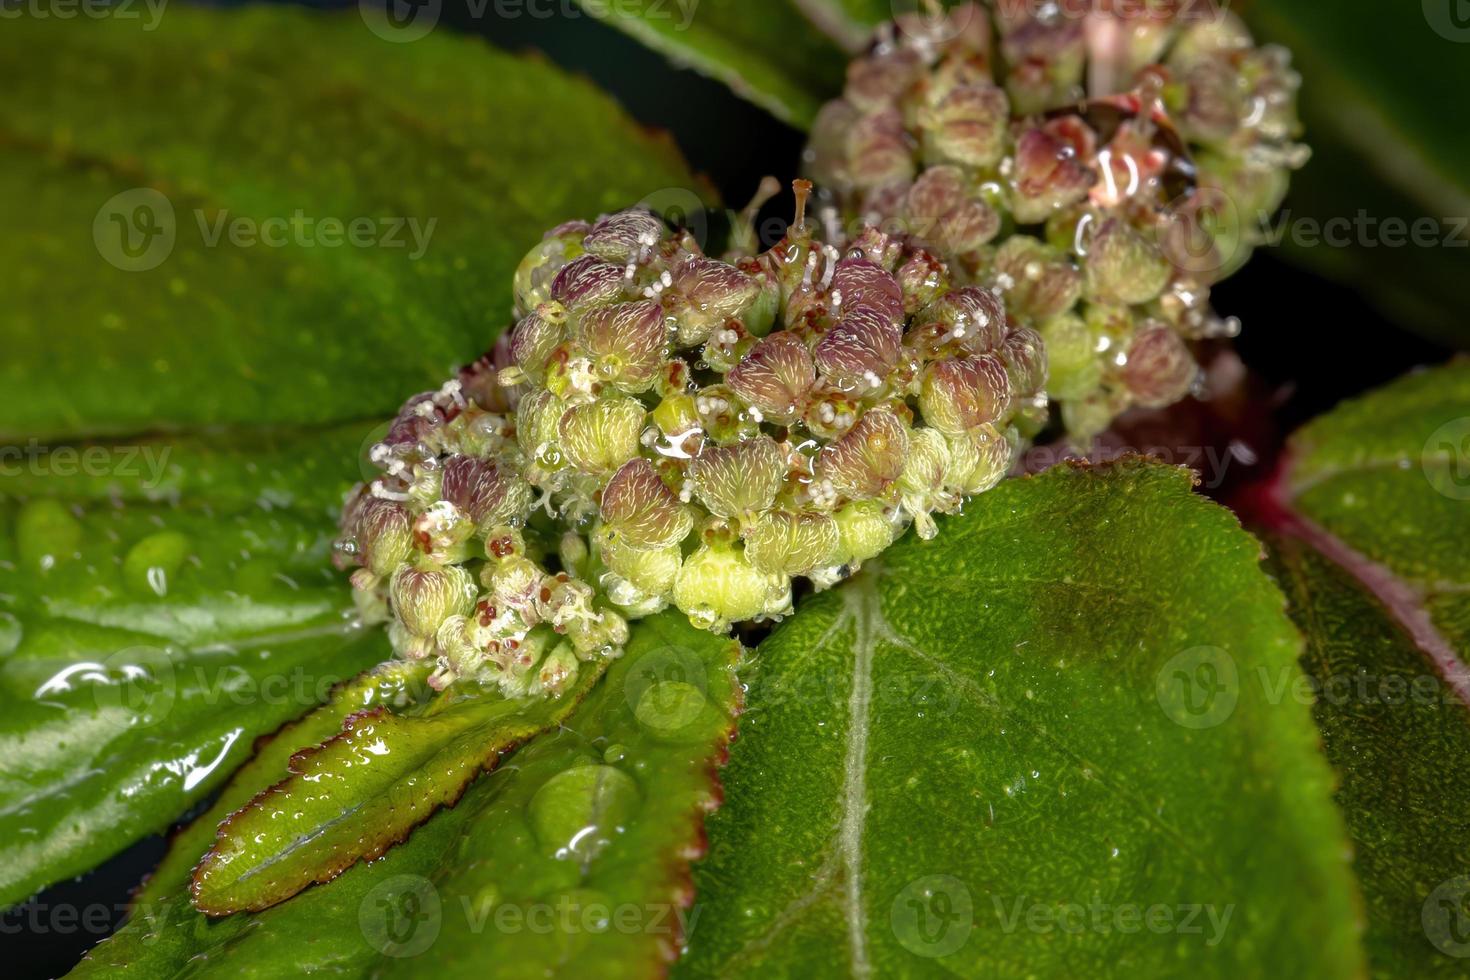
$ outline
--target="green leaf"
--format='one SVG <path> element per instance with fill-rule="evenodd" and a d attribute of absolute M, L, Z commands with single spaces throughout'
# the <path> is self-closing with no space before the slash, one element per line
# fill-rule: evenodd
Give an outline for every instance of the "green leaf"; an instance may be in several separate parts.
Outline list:
<path fill-rule="evenodd" d="M 333 686 L 390 655 L 380 630 L 365 632 L 353 622 L 349 591 L 327 561 L 338 502 L 357 469 L 353 459 L 363 426 L 314 433 L 257 432 L 238 440 L 251 449 L 217 450 L 206 440 L 67 447 L 6 464 L 24 471 L 7 479 L 0 497 L 0 751 L 8 761 L 0 772 L 0 903 L 16 902 L 43 885 L 84 871 L 145 834 L 156 832 L 221 783 L 250 752 L 252 741 L 325 699 Z"/>
<path fill-rule="evenodd" d="M 725 83 L 738 95 L 766 109 L 784 122 L 803 127 L 808 126 L 823 103 L 841 91 L 847 56 L 802 15 L 808 0 L 770 0 L 757 6 L 738 0 L 638 0 L 609 4 L 592 0 L 578 0 L 584 9 L 674 61 Z"/>
<path fill-rule="evenodd" d="M 1470 182 L 1463 163 L 1470 155 L 1470 132 L 1448 121 L 1454 114 L 1436 94 L 1470 90 L 1470 25 L 1457 16 L 1458 0 L 1424 0 L 1420 3 L 1385 4 L 1362 0 L 1325 4 L 1311 0 L 1273 0 L 1250 5 L 1245 12 L 1262 39 L 1287 45 L 1302 76 L 1301 105 L 1314 160 L 1295 178 L 1288 206 L 1293 222 L 1313 221 L 1319 229 L 1328 220 L 1353 222 L 1347 247 L 1293 245 L 1285 251 L 1290 258 L 1359 287 L 1405 327 L 1464 348 L 1470 341 L 1464 318 L 1461 286 L 1470 268 L 1470 234 L 1463 220 L 1470 214 Z M 1388 244 L 1386 220 L 1407 224 L 1425 220 L 1433 230 L 1433 245 Z M 1357 224 L 1361 213 L 1373 224 Z"/>
<path fill-rule="evenodd" d="M 672 611 L 635 624 L 630 644 L 562 730 L 533 739 L 496 771 L 475 781 L 455 807 L 442 810 L 376 862 L 355 865 L 337 879 L 264 911 L 210 920 L 190 908 L 181 877 L 143 896 L 130 923 L 89 955 L 75 975 L 219 976 L 272 977 L 326 971 L 348 976 L 386 975 L 483 977 L 489 963 L 497 976 L 627 976 L 653 974 L 680 946 L 681 930 L 695 915 L 688 910 L 687 862 L 699 849 L 701 814 L 718 800 L 712 771 L 730 737 L 738 696 L 732 669 L 738 646 L 694 629 Z M 252 765 L 225 792 L 248 795 L 273 783 L 276 776 Z M 621 832 L 605 834 L 614 817 L 620 818 Z M 278 764 L 289 752 L 268 746 Z M 191 828 L 179 845 L 200 841 Z M 601 829 L 573 841 L 587 825 Z"/>
<path fill-rule="evenodd" d="M 413 44 L 390 43 L 371 32 L 355 10 L 328 14 L 278 6 L 228 11 L 170 8 L 150 32 L 124 18 L 8 19 L 0 42 L 0 202 L 9 230 L 0 247 L 9 286 L 0 325 L 7 342 L 0 378 L 8 396 L 0 410 L 0 439 L 108 434 L 203 424 L 315 423 L 391 415 L 407 395 L 433 385 L 486 349 L 511 318 L 511 275 L 524 253 L 558 222 L 627 206 L 657 189 L 679 187 L 707 196 L 668 142 L 639 130 L 608 97 L 542 61 L 512 56 L 441 29 Z M 369 221 L 354 239 L 324 223 Z M 124 227 L 139 255 L 136 261 L 121 250 Z"/>
<path fill-rule="evenodd" d="M 1342 776 L 1338 795 L 1352 838 L 1368 919 L 1366 942 L 1375 976 L 1463 976 L 1470 873 L 1470 679 L 1464 656 L 1470 648 L 1470 560 L 1464 545 L 1470 538 L 1470 361 L 1404 378 L 1368 396 L 1346 403 L 1296 433 L 1289 445 L 1286 465 L 1252 516 L 1271 532 L 1276 566 L 1306 640 L 1306 688 L 1277 687 L 1278 695 L 1312 703 L 1327 756 Z"/>
<path fill-rule="evenodd" d="M 983 976 L 1350 976 L 1363 972 L 1344 834 L 1306 705 L 1271 701 L 1238 680 L 1258 669 L 1294 676 L 1299 644 L 1278 592 L 1258 567 L 1259 547 L 1225 511 L 1191 494 L 1188 471 L 1135 462 L 1098 470 L 1059 467 L 1035 478 L 1008 482 L 972 502 L 929 543 L 906 538 L 848 585 L 813 598 L 761 646 L 740 736 L 726 772 L 727 805 L 710 821 L 710 858 L 695 870 L 704 909 L 680 972 L 690 976 L 934 975 Z"/>
<path fill-rule="evenodd" d="M 573 688 L 562 697 L 510 699 L 463 692 L 434 700 L 422 714 L 399 713 L 382 704 L 346 717 L 341 731 L 319 745 L 291 756 L 287 778 L 265 790 L 219 825 L 219 838 L 195 870 L 192 889 L 196 907 L 212 916 L 263 909 L 293 896 L 307 885 L 329 881 L 360 860 L 376 859 L 440 807 L 454 804 L 480 771 L 493 769 L 511 748 L 562 722 L 601 675 L 606 660 L 584 665 Z"/>

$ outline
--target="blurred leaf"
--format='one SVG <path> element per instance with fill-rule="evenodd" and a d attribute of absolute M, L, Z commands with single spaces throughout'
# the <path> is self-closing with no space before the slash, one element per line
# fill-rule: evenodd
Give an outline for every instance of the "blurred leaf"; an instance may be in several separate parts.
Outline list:
<path fill-rule="evenodd" d="M 723 82 L 738 95 L 766 109 L 784 122 L 803 127 L 809 124 L 824 101 L 841 91 L 847 57 L 800 12 L 809 0 L 769 0 L 756 6 L 740 0 L 627 0 L 614 4 L 578 0 L 585 10 L 680 64 Z"/>
<path fill-rule="evenodd" d="M 1462 348 L 1470 346 L 1470 329 L 1464 315 L 1463 284 L 1470 271 L 1470 179 L 1463 163 L 1470 157 L 1470 132 L 1456 120 L 1455 100 L 1470 89 L 1470 28 L 1462 0 L 1425 0 L 1394 4 L 1357 0 L 1328 4 L 1312 0 L 1258 0 L 1245 10 L 1260 38 L 1288 46 L 1303 77 L 1301 100 L 1307 140 L 1314 148 L 1313 160 L 1294 180 L 1288 207 L 1295 222 L 1311 221 L 1318 229 L 1335 219 L 1349 246 L 1306 245 L 1287 237 L 1289 257 L 1359 288 L 1406 328 Z M 1406 237 L 1385 225 L 1390 221 L 1412 229 L 1416 222 L 1427 222 L 1423 243 L 1386 244 Z"/>
<path fill-rule="evenodd" d="M 456 807 L 442 810 L 377 862 L 355 865 L 334 881 L 264 911 L 208 920 L 190 907 L 181 876 L 145 894 L 128 926 L 93 951 L 75 976 L 171 976 L 187 968 L 192 977 L 268 977 L 327 971 L 346 976 L 531 977 L 643 976 L 656 974 L 674 954 L 698 910 L 688 910 L 687 861 L 699 852 L 701 813 L 719 801 L 713 770 L 731 734 L 738 697 L 732 671 L 737 645 L 691 627 L 670 611 L 635 624 L 630 645 L 561 731 L 536 738 L 496 771 L 474 782 Z M 259 790 L 280 777 L 254 767 L 241 772 Z M 227 788 L 226 793 L 249 794 L 252 786 Z M 290 753 L 268 748 L 277 760 Z"/>
<path fill-rule="evenodd" d="M 407 395 L 437 383 L 488 347 L 510 318 L 511 273 L 544 231 L 562 221 L 624 207 L 663 187 L 703 192 L 668 141 L 640 131 L 606 95 L 539 60 L 514 57 L 441 29 L 415 43 L 391 43 L 373 34 L 355 10 L 329 14 L 279 6 L 217 11 L 169 5 L 152 31 L 126 18 L 8 19 L 0 38 L 0 201 L 9 231 L 0 247 L 9 286 L 0 325 L 7 342 L 0 378 L 9 396 L 0 410 L 0 439 L 106 434 L 217 423 L 309 423 L 390 415 Z"/>
<path fill-rule="evenodd" d="M 358 473 L 353 457 L 363 437 L 362 426 L 315 432 L 241 433 L 241 449 L 217 450 L 210 439 L 57 448 L 5 459 L 8 476 L 0 496 L 0 752 L 7 761 L 0 771 L 0 903 L 18 901 L 43 885 L 86 870 L 145 834 L 156 832 L 221 783 L 250 752 L 252 741 L 323 700 L 334 685 L 389 656 L 381 630 L 365 632 L 354 624 L 349 590 L 327 560 L 341 494 Z"/>
<path fill-rule="evenodd" d="M 1097 470 L 1063 468 L 1003 485 L 973 501 L 929 543 L 907 538 L 848 585 L 812 598 L 760 648 L 741 733 L 725 775 L 728 804 L 710 820 L 710 858 L 695 870 L 704 911 L 679 972 L 689 976 L 1306 976 L 1345 977 L 1362 971 L 1344 834 L 1306 705 L 1271 700 L 1248 680 L 1258 671 L 1294 679 L 1300 640 L 1284 614 L 1282 597 L 1258 567 L 1259 547 L 1227 512 L 1193 495 L 1186 471 L 1134 462 Z"/>
<path fill-rule="evenodd" d="M 1302 429 L 1289 444 L 1288 463 L 1254 515 L 1272 534 L 1276 566 L 1308 644 L 1303 661 L 1309 681 L 1307 688 L 1280 687 L 1282 695 L 1314 706 L 1326 753 L 1342 777 L 1338 797 L 1346 816 L 1368 915 L 1367 948 L 1375 976 L 1462 976 L 1469 949 L 1465 900 L 1470 894 L 1470 674 L 1464 659 L 1470 644 L 1470 417 L 1470 360 L 1410 376 L 1368 396 L 1346 403 Z"/>

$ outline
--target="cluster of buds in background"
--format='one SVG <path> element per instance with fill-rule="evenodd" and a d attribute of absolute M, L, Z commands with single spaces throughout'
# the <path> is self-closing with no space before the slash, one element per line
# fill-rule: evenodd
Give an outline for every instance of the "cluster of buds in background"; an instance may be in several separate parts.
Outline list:
<path fill-rule="evenodd" d="M 766 253 L 717 259 L 646 211 L 634 210 L 556 228 L 524 259 L 514 281 L 518 322 L 505 341 L 438 392 L 411 398 L 372 457 L 383 475 L 358 491 L 345 512 L 339 550 L 366 614 L 388 619 L 396 652 L 408 658 L 437 658 L 439 687 L 461 677 L 498 684 L 509 695 L 561 692 L 588 658 L 615 655 L 626 638 L 627 620 L 674 604 L 700 627 L 722 632 L 736 623 L 775 619 L 791 611 L 794 578 L 827 588 L 885 549 L 912 524 L 923 538 L 938 532 L 932 514 L 952 511 L 1005 476 L 1023 440 L 1046 421 L 1046 356 L 1038 334 L 1009 320 L 999 292 L 984 286 L 952 287 L 947 265 L 921 247 L 868 228 L 840 251 L 820 241 L 803 218 L 809 185 L 799 180 L 797 219 L 784 239 Z"/>
<path fill-rule="evenodd" d="M 1043 334 L 1050 354 L 1050 391 L 1072 436 L 1083 444 L 1129 406 L 1164 407 L 1188 394 L 1198 374 L 1190 342 L 1234 334 L 1239 324 L 1212 314 L 1209 287 L 1247 259 L 1259 220 L 1279 207 L 1292 169 L 1305 162 L 1295 107 L 1298 79 L 1283 48 L 1255 46 L 1240 19 L 1206 3 L 1089 4 L 1080 12 L 1065 4 L 996 3 L 995 7 L 964 3 L 943 16 L 906 16 L 880 30 L 870 52 L 850 64 L 845 94 L 820 112 L 806 156 L 809 174 L 834 196 L 823 221 L 904 232 L 945 258 L 958 280 L 1000 289 L 1011 317 Z"/>

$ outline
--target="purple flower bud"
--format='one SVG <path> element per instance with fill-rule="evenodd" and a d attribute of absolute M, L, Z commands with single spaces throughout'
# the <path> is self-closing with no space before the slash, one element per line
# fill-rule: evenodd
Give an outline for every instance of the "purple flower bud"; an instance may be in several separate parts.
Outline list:
<path fill-rule="evenodd" d="M 925 132 L 926 148 L 935 159 L 975 168 L 989 168 L 999 163 L 1005 151 L 1005 140 L 1009 124 L 1009 102 L 1004 91 L 987 82 L 982 84 L 962 85 L 951 90 L 936 104 L 921 112 L 920 122 Z"/>
<path fill-rule="evenodd" d="M 924 356 L 934 356 L 946 349 L 958 349 L 974 353 L 984 353 L 997 349 L 1003 341 L 1006 331 L 1006 307 L 994 290 L 970 286 L 948 292 L 926 310 L 922 316 L 923 324 L 913 332 L 913 342 Z"/>
<path fill-rule="evenodd" d="M 948 266 L 926 249 L 915 248 L 895 273 L 902 292 L 905 314 L 911 316 L 929 306 L 950 288 L 950 274 Z"/>
<path fill-rule="evenodd" d="M 643 391 L 651 387 L 667 355 L 668 330 L 662 306 L 650 301 L 639 301 L 595 308 L 585 313 L 578 319 L 578 341 L 594 361 L 593 369 L 599 379 L 629 393 Z"/>
<path fill-rule="evenodd" d="M 1016 145 L 1012 181 L 1012 208 L 1018 222 L 1027 224 L 1043 222 L 1056 211 L 1086 197 L 1097 176 L 1084 162 L 1090 156 L 1046 127 L 1028 129 L 1020 137 Z"/>
<path fill-rule="evenodd" d="M 859 307 L 867 307 L 894 320 L 902 320 L 904 313 L 901 287 L 895 277 L 876 264 L 863 258 L 847 258 L 839 261 L 835 267 L 829 290 L 835 315 Z"/>
<path fill-rule="evenodd" d="M 1021 397 L 1035 396 L 1046 386 L 1048 366 L 1044 341 L 1036 331 L 1026 327 L 1019 327 L 1008 334 L 999 351 L 1006 365 L 1013 390 Z"/>
<path fill-rule="evenodd" d="M 993 238 L 1000 228 L 1000 216 L 982 200 L 969 194 L 963 173 L 956 167 L 940 166 L 927 169 L 910 188 L 905 200 L 904 211 L 916 236 L 937 246 L 940 250 L 956 254 L 972 252 Z"/>
<path fill-rule="evenodd" d="M 558 301 L 571 310 L 616 302 L 623 298 L 626 283 L 625 272 L 622 267 L 603 261 L 592 255 L 584 255 L 567 264 L 557 275 L 551 286 L 551 298 Z"/>
<path fill-rule="evenodd" d="M 782 331 L 763 338 L 727 376 L 727 383 L 737 395 L 760 412 L 766 420 L 783 425 L 790 424 L 803 414 L 807 394 L 815 383 L 816 371 L 811 354 L 804 343 L 791 333 Z"/>
<path fill-rule="evenodd" d="M 902 114 L 895 109 L 886 109 L 859 119 L 848 133 L 847 150 L 849 177 L 854 185 L 864 188 L 875 188 L 912 179 L 916 168 L 911 140 L 905 130 Z"/>
<path fill-rule="evenodd" d="M 583 241 L 583 246 L 589 254 L 619 265 L 638 260 L 652 252 L 653 248 L 668 234 L 668 228 L 659 217 L 644 209 L 630 209 L 605 216 L 598 220 Z"/>
<path fill-rule="evenodd" d="M 693 492 L 711 513 L 727 520 L 744 519 L 770 508 L 782 486 L 787 472 L 787 463 L 782 450 L 769 436 L 761 436 L 726 447 L 706 447 L 692 463 L 690 473 Z"/>
<path fill-rule="evenodd" d="M 677 324 L 677 342 L 680 347 L 693 347 L 707 342 L 715 331 L 731 320 L 741 320 L 752 332 L 763 333 L 770 325 L 770 318 L 756 316 L 753 321 L 747 320 L 761 304 L 762 286 L 755 278 L 733 265 L 697 255 L 682 263 L 674 274 L 671 287 L 664 291 L 665 305 Z M 774 304 L 770 304 L 770 316 L 774 317 Z"/>
<path fill-rule="evenodd" d="M 825 379 L 841 388 L 860 388 L 867 390 L 879 388 L 898 363 L 903 335 L 902 321 L 866 307 L 859 307 L 848 311 L 831 331 L 821 338 L 813 352 L 814 364 Z"/>
<path fill-rule="evenodd" d="M 818 479 L 828 483 L 836 494 L 849 499 L 872 499 L 882 494 L 902 473 L 908 448 L 908 428 L 890 409 L 879 407 L 866 412 L 847 434 L 824 448 L 816 459 L 815 472 Z"/>
<path fill-rule="evenodd" d="M 652 463 L 646 459 L 638 458 L 626 463 L 613 475 L 603 493 L 600 512 L 608 530 L 615 534 L 619 544 L 640 550 L 661 549 L 680 543 L 692 529 L 694 519 L 660 477 Z"/>
<path fill-rule="evenodd" d="M 1002 37 L 1001 52 L 1008 67 L 1007 88 L 1016 115 L 1030 115 L 1073 101 L 1082 94 L 1081 85 L 1086 53 L 1082 19 L 1063 16 L 1052 22 L 1044 22 L 1035 16 L 1030 5 L 1002 5 L 997 14 Z"/>
<path fill-rule="evenodd" d="M 532 379 L 539 379 L 543 376 L 546 365 L 556 348 L 564 339 L 566 315 L 560 304 L 548 303 L 541 306 L 520 321 L 511 333 L 510 352 L 517 365 Z"/>
<path fill-rule="evenodd" d="M 925 422 L 948 435 L 961 434 L 980 425 L 998 420 L 1009 411 L 1011 400 L 1011 387 L 1004 361 L 991 353 L 931 363 L 925 370 L 919 397 L 919 405 Z"/>
<path fill-rule="evenodd" d="M 463 455 L 452 455 L 445 460 L 442 467 L 441 496 L 470 517 L 478 529 L 483 530 L 499 525 L 514 524 L 524 519 L 531 500 L 531 488 L 516 472 L 514 467 L 497 460 L 482 459 Z"/>
<path fill-rule="evenodd" d="M 1123 379 L 1135 402 L 1145 407 L 1166 407 L 1186 395 L 1198 375 L 1198 367 L 1186 344 L 1174 331 L 1159 323 L 1144 323 L 1128 349 L 1127 360 L 1122 370 Z"/>

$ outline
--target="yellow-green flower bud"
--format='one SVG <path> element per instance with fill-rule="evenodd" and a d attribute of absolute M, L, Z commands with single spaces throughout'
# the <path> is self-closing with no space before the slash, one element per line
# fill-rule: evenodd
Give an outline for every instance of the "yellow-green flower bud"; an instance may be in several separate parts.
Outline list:
<path fill-rule="evenodd" d="M 919 405 L 925 421 L 947 435 L 959 434 L 979 425 L 996 421 L 1008 412 L 1011 400 L 1010 382 L 1004 362 L 993 354 L 983 354 L 968 357 L 931 363 L 925 370 L 919 397 Z"/>
<path fill-rule="evenodd" d="M 591 403 L 575 406 L 564 413 L 558 425 L 561 446 L 572 465 L 582 472 L 595 475 L 610 473 L 639 454 L 640 436 L 645 424 L 646 414 L 644 407 L 634 399 L 622 397 L 604 397 Z"/>
<path fill-rule="evenodd" d="M 837 559 L 840 564 L 855 567 L 879 554 L 896 540 L 899 531 L 880 501 L 850 501 L 833 514 L 839 533 L 839 546 Z"/>
<path fill-rule="evenodd" d="M 682 561 L 682 552 L 678 545 L 649 549 L 639 549 L 619 540 L 609 527 L 603 526 L 597 537 L 602 560 L 611 571 L 627 581 L 646 596 L 661 596 L 670 593 Z"/>
<path fill-rule="evenodd" d="M 523 313 L 528 313 L 550 299 L 552 283 L 565 265 L 584 253 L 581 241 L 589 226 L 582 222 L 575 222 L 555 228 L 523 258 L 514 275 L 514 292 L 517 308 Z"/>
<path fill-rule="evenodd" d="M 468 616 L 474 606 L 476 590 L 473 578 L 462 566 L 451 566 L 435 569 L 422 569 L 406 566 L 394 572 L 390 585 L 390 594 L 394 613 L 407 632 L 416 637 L 433 637 L 445 620 L 454 615 Z"/>
<path fill-rule="evenodd" d="M 757 571 L 742 552 L 728 541 L 716 539 L 704 543 L 684 561 L 675 579 L 673 594 L 675 602 L 695 626 L 721 633 L 732 623 L 753 619 L 766 611 L 772 592 L 780 589 L 783 579 Z"/>
<path fill-rule="evenodd" d="M 762 572 L 786 575 L 802 575 L 820 567 L 833 564 L 838 555 L 840 542 L 837 524 L 830 515 L 812 512 L 774 511 L 761 516 L 750 526 L 745 537 L 745 556 L 753 567 Z"/>
<path fill-rule="evenodd" d="M 1103 222 L 1088 247 L 1086 274 L 1089 297 L 1098 302 L 1124 304 L 1143 304 L 1157 298 L 1166 286 L 1172 274 L 1172 267 L 1156 246 L 1120 219 L 1112 218 Z"/>
<path fill-rule="evenodd" d="M 990 423 L 956 434 L 947 434 L 951 463 L 946 479 L 949 487 L 961 494 L 977 494 L 992 488 L 1004 477 L 1010 467 L 1016 447 L 1014 433 L 1003 433 Z"/>

